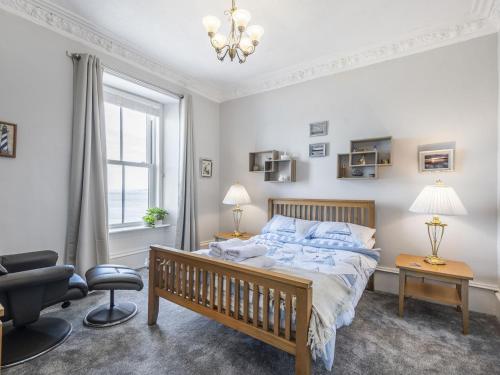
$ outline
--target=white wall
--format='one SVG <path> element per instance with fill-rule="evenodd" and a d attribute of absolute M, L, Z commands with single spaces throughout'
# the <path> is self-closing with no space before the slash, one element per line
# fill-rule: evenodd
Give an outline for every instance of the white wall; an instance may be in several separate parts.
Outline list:
<path fill-rule="evenodd" d="M 382 248 L 380 265 L 393 267 L 397 253 L 405 252 L 426 255 L 430 250 L 423 216 L 410 213 L 408 209 L 422 188 L 439 177 L 455 188 L 469 212 L 469 216 L 445 218 L 449 225 L 440 252 L 441 256 L 467 262 L 473 269 L 476 280 L 496 285 L 498 281 L 497 258 L 497 72 L 497 41 L 494 35 L 415 55 L 221 104 L 221 199 L 229 185 L 238 179 L 247 188 L 254 203 L 246 208 L 242 223 L 242 230 L 257 232 L 266 221 L 267 197 L 375 199 L 377 209 L 377 244 Z M 374 181 L 342 181 L 336 179 L 336 154 L 349 151 L 349 140 L 389 135 L 393 137 L 393 166 L 380 168 L 380 178 Z M 248 172 L 248 152 L 268 149 L 287 151 L 297 156 L 297 182 L 283 185 L 264 182 L 262 174 Z M 452 173 L 422 174 L 418 172 L 417 145 L 456 140 L 456 171 Z M 330 157 L 308 159 L 308 143 L 330 142 Z M 308 138 L 308 123 L 329 119 L 329 136 Z M 494 308 L 493 293 L 488 291 L 485 298 L 472 296 L 473 309 L 492 312 Z M 379 285 L 386 290 L 395 289 L 396 275 L 381 275 Z M 229 229 L 232 223 L 230 207 L 221 206 L 221 227 Z"/>
<path fill-rule="evenodd" d="M 0 10 L 0 120 L 18 124 L 17 159 L 0 158 L 0 254 L 41 249 L 55 249 L 62 255 L 65 241 L 70 153 L 72 106 L 72 64 L 65 51 L 96 53 L 84 45 L 13 15 Z M 111 255 L 114 262 L 142 264 L 145 249 L 152 243 L 173 244 L 174 228 L 111 234 Z M 195 144 L 197 155 L 210 156 L 218 166 L 219 105 L 198 95 L 193 95 L 195 134 Z M 200 182 L 199 197 L 200 238 L 210 238 L 218 222 L 218 202 L 213 198 L 218 196 L 218 179 L 214 178 Z M 106 65 L 131 76 L 180 93 L 184 90 L 144 71 L 98 51 L 97 54 Z M 136 253 L 143 248 L 142 255 L 128 260 L 118 255 Z"/>

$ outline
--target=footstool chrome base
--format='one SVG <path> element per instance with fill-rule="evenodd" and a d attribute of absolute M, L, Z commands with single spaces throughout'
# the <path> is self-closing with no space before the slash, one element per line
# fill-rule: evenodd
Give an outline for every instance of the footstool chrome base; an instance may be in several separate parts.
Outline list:
<path fill-rule="evenodd" d="M 137 305 L 135 303 L 127 302 L 123 302 L 118 304 L 114 304 L 114 290 L 111 290 L 110 303 L 102 305 L 88 312 L 84 319 L 84 325 L 91 327 L 100 328 L 109 327 L 123 323 L 134 317 L 138 311 Z"/>

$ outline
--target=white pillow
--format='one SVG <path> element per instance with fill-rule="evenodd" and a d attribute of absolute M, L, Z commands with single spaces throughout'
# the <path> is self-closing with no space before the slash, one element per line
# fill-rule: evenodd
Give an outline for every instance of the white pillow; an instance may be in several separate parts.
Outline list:
<path fill-rule="evenodd" d="M 348 223 L 349 226 L 351 230 L 352 236 L 360 241 L 365 244 L 368 244 L 368 241 L 372 238 L 376 231 L 376 229 L 351 223 Z"/>
<path fill-rule="evenodd" d="M 373 248 L 375 244 L 375 239 L 373 238 L 369 239 L 365 244 L 366 244 L 366 248 L 369 249 L 373 249 Z"/>

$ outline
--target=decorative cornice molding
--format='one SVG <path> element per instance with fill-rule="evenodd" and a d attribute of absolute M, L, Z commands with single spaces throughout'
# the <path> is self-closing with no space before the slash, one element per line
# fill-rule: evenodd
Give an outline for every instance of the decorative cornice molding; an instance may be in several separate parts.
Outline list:
<path fill-rule="evenodd" d="M 366 48 L 355 53 L 348 53 L 341 55 L 329 56 L 244 80 L 252 83 L 223 90 L 188 76 L 175 72 L 167 66 L 149 57 L 126 42 L 108 32 L 93 25 L 81 17 L 46 0 L 0 0 L 0 8 L 80 42 L 92 48 L 102 51 L 170 82 L 175 85 L 186 89 L 220 103 L 226 101 L 264 92 L 339 73 L 449 45 L 497 32 L 500 26 L 500 0 L 474 0 L 466 22 L 446 28 L 418 32 L 403 39 Z"/>
<path fill-rule="evenodd" d="M 191 77 L 174 72 L 171 68 L 148 57 L 128 43 L 119 39 L 108 32 L 97 28 L 81 17 L 46 0 L 0 0 L 0 8 L 29 20 L 37 24 L 48 28 L 58 33 L 83 43 L 88 46 L 105 52 L 111 55 L 168 81 L 175 85 L 201 95 L 217 102 L 221 101 L 222 96 L 220 91 L 213 87 L 203 84 Z"/>
<path fill-rule="evenodd" d="M 486 18 L 481 18 L 450 27 L 427 32 L 418 33 L 415 35 L 395 42 L 383 44 L 354 53 L 341 56 L 332 56 L 273 72 L 265 76 L 245 80 L 253 83 L 248 85 L 236 87 L 222 99 L 226 101 L 277 89 L 322 77 L 339 73 L 414 54 L 464 41 L 497 32 L 499 23 L 494 20 L 495 11 L 491 10 Z"/>

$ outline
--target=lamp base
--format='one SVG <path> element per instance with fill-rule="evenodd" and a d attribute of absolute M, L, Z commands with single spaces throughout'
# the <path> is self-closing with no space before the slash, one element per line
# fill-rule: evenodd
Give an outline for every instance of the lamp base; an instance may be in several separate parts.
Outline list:
<path fill-rule="evenodd" d="M 444 259 L 437 256 L 430 255 L 426 257 L 425 257 L 424 261 L 430 264 L 435 265 L 445 265 L 446 263 L 446 261 Z"/>
<path fill-rule="evenodd" d="M 234 231 L 232 235 L 235 237 L 240 237 L 244 234 L 243 233 L 236 231 Z"/>

